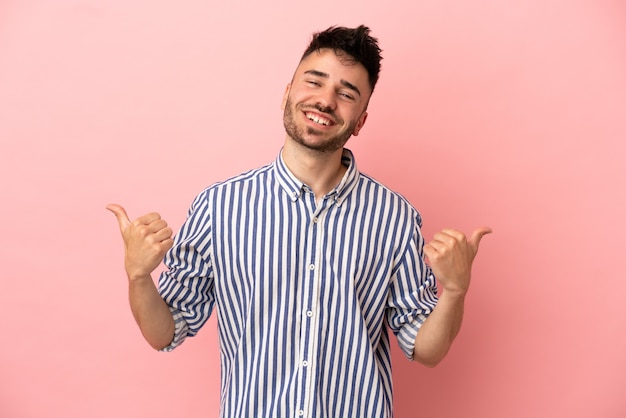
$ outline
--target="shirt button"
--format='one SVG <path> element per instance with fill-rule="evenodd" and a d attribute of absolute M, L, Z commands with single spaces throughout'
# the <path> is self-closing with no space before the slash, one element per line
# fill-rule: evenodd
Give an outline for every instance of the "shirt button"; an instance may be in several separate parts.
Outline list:
<path fill-rule="evenodd" d="M 318 218 L 316 217 L 313 218 L 313 223 L 317 223 L 318 222 Z"/>
<path fill-rule="evenodd" d="M 309 363 L 307 363 L 309 362 L 305 360 L 302 362 L 302 365 L 303 367 L 307 367 Z"/>
<path fill-rule="evenodd" d="M 306 311 L 306 316 L 308 317 L 312 317 L 313 313 L 313 312 L 309 310 L 310 311 Z"/>
<path fill-rule="evenodd" d="M 304 411 L 303 410 L 299 410 L 298 412 L 298 416 L 302 416 L 304 415 Z"/>
<path fill-rule="evenodd" d="M 314 264 L 310 264 L 309 267 L 310 270 L 314 270 L 315 269 L 315 265 Z"/>

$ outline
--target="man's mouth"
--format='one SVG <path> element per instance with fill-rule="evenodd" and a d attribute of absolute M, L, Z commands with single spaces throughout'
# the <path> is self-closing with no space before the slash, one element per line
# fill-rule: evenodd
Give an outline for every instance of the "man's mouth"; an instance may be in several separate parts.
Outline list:
<path fill-rule="evenodd" d="M 305 112 L 305 117 L 310 120 L 316 123 L 317 124 L 324 126 L 329 126 L 335 123 L 333 121 L 318 114 L 309 112 Z"/>

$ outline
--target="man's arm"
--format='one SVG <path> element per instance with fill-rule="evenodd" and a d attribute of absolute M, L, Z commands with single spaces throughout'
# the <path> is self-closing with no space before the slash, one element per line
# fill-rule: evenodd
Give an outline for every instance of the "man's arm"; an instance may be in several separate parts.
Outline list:
<path fill-rule="evenodd" d="M 135 319 L 144 337 L 151 346 L 158 350 L 168 346 L 172 341 L 174 334 L 174 321 L 168 306 L 160 295 L 151 276 L 152 271 L 159 265 L 168 249 L 173 246 L 172 231 L 157 213 L 147 214 L 131 222 L 123 207 L 112 204 L 106 208 L 114 213 L 118 221 L 125 248 L 125 267 L 129 282 L 129 301 Z"/>
<path fill-rule="evenodd" d="M 427 257 L 431 268 L 443 291 L 435 308 L 422 325 L 415 340 L 414 359 L 419 362 L 429 367 L 434 367 L 445 357 L 460 329 L 463 317 L 465 297 L 469 288 L 472 264 L 478 250 L 480 241 L 484 235 L 492 232 L 490 228 L 483 227 L 474 231 L 470 239 L 467 239 L 463 233 L 450 229 L 445 229 L 435 235 L 433 240 L 424 246 L 424 252 Z"/>

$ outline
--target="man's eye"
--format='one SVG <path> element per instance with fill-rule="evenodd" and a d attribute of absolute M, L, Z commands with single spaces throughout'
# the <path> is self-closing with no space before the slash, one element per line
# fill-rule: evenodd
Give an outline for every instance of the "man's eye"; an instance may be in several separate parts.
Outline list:
<path fill-rule="evenodd" d="M 306 82 L 309 84 L 315 86 L 320 86 L 320 82 L 319 84 L 318 82 L 313 80 L 310 80 Z"/>
<path fill-rule="evenodd" d="M 351 94 L 345 93 L 339 93 L 340 96 L 349 100 L 354 100 L 354 98 Z"/>

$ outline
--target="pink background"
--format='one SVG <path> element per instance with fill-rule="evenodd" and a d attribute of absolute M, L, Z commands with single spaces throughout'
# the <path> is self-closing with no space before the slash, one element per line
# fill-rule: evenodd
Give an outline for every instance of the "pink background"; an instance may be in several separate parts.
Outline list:
<path fill-rule="evenodd" d="M 624 318 L 625 275 L 621 263 L 625 255 L 626 7 L 622 0 L 430 1 L 338 1 L 250 3 L 217 1 L 91 0 L 0 1 L 0 177 L 2 233 L 1 274 L 0 417 L 218 417 L 219 368 L 215 318 L 194 338 L 172 354 L 154 353 L 141 338 L 128 308 L 120 238 L 114 218 L 103 207 L 110 202 L 122 203 L 133 217 L 157 210 L 178 230 L 193 196 L 207 185 L 274 159 L 283 140 L 280 105 L 284 89 L 312 32 L 334 24 L 369 24 L 384 50 L 383 70 L 363 132 L 349 143 L 362 170 L 404 194 L 423 214 L 427 239 L 439 228 L 453 226 L 469 233 L 476 225 L 489 224 L 495 233 L 485 238 L 476 265 L 464 327 L 449 357 L 435 370 L 409 363 L 396 351 L 394 369 L 397 417 L 429 416 L 447 418 L 626 417 L 626 322 Z"/>

